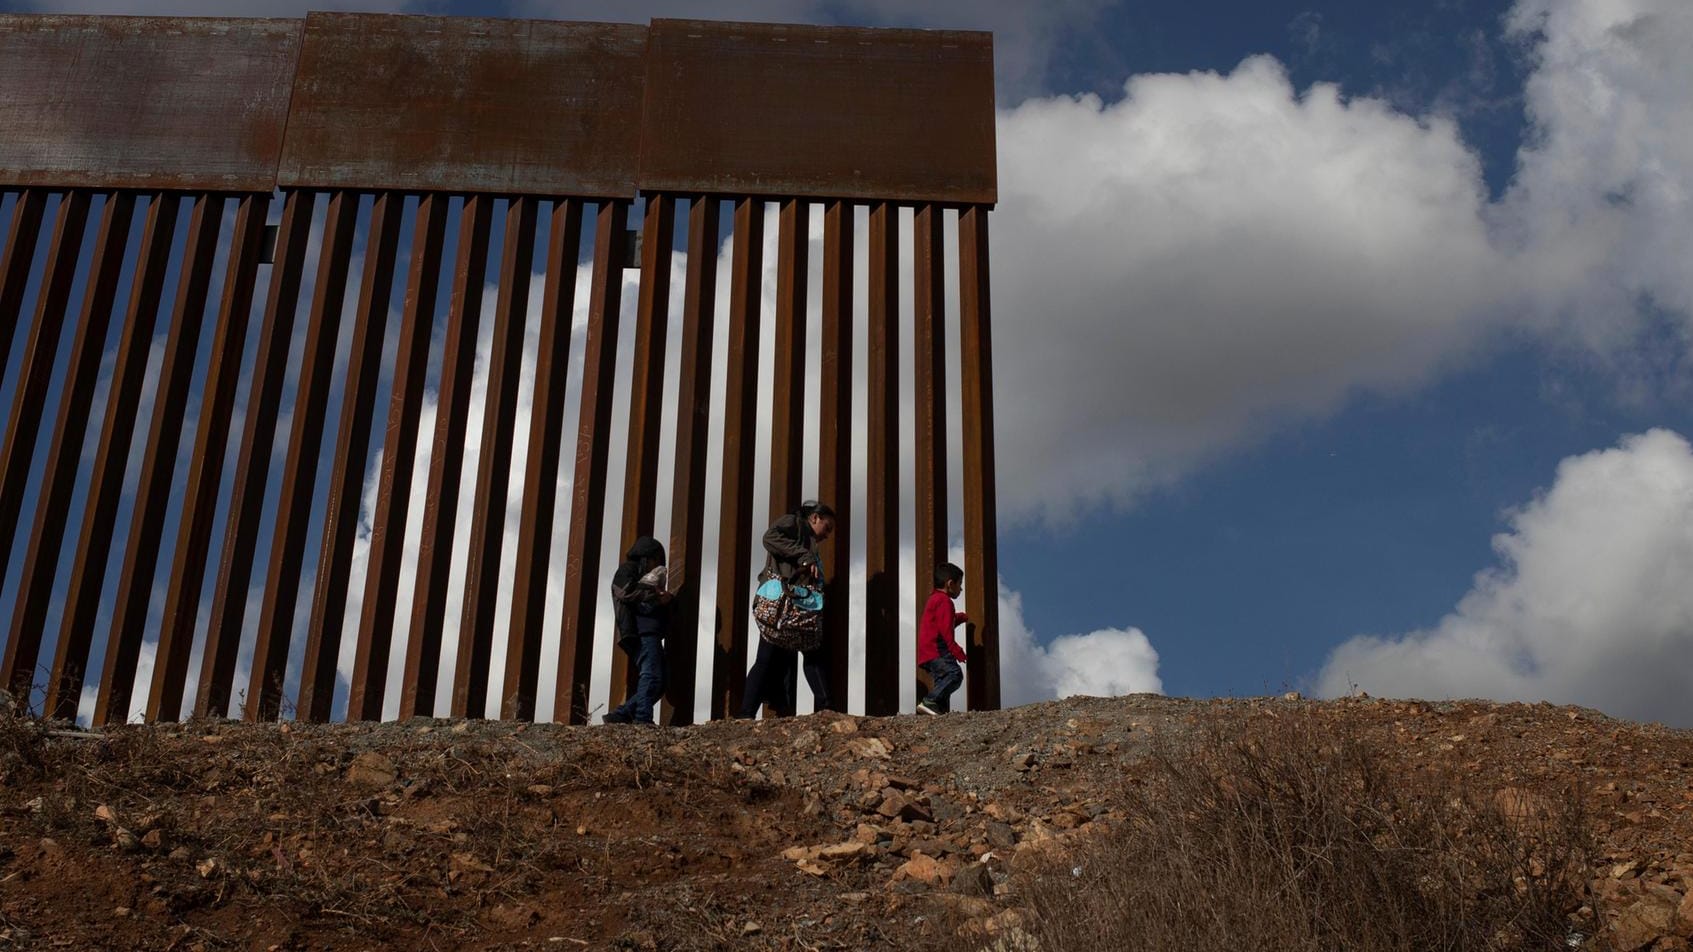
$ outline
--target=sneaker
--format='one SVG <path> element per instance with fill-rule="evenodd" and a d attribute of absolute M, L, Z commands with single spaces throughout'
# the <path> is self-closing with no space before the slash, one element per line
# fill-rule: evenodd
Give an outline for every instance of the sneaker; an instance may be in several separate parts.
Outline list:
<path fill-rule="evenodd" d="M 934 708 L 930 707 L 926 701 L 919 701 L 916 706 L 916 712 L 933 716 L 940 716 L 941 712 Z"/>
<path fill-rule="evenodd" d="M 633 720 L 631 716 L 620 711 L 614 710 L 603 715 L 602 719 L 602 723 L 609 724 L 624 724 L 631 723 Z"/>

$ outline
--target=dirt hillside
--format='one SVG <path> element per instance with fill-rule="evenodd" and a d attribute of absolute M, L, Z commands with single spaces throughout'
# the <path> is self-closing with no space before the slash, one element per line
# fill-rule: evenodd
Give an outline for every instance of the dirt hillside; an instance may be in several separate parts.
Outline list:
<path fill-rule="evenodd" d="M 1688 950 L 1693 913 L 1693 734 L 1552 705 L 1272 699 L 1197 701 L 1139 696 L 1046 703 L 1002 712 L 877 719 L 824 714 L 770 722 L 715 723 L 682 729 L 429 720 L 354 726 L 204 722 L 92 732 L 0 715 L 0 949 L 1024 949 L 1038 945 L 1022 926 L 1037 915 L 1020 876 L 1066 864 L 1109 835 L 1157 836 L 1136 826 L 1126 796 L 1156 763 L 1200 739 L 1219 716 L 1271 737 L 1291 724 L 1360 738 L 1406 777 L 1451 770 L 1518 817 L 1526 804 L 1572 802 L 1591 841 L 1569 916 L 1571 947 Z"/>

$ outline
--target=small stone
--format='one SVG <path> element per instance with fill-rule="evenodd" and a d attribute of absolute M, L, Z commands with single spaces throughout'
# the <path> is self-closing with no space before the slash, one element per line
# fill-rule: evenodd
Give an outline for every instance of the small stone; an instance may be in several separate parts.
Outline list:
<path fill-rule="evenodd" d="M 191 858 L 191 852 L 185 847 L 178 847 L 169 854 L 168 859 L 175 862 L 184 862 Z"/>
<path fill-rule="evenodd" d="M 198 875 L 202 878 L 209 878 L 219 871 L 220 865 L 215 858 L 208 858 L 198 863 L 196 868 Z"/>
<path fill-rule="evenodd" d="M 141 841 L 142 845 L 148 849 L 154 851 L 161 849 L 163 845 L 163 836 L 161 831 L 157 829 L 153 829 L 144 836 Z"/>
<path fill-rule="evenodd" d="M 742 926 L 741 933 L 744 937 L 758 934 L 762 932 L 762 927 L 757 921 L 748 921 Z"/>
<path fill-rule="evenodd" d="M 141 846 L 141 841 L 131 831 L 119 827 L 114 834 L 114 840 L 116 847 L 125 852 L 132 852 L 138 850 Z"/>
<path fill-rule="evenodd" d="M 859 725 L 855 719 L 848 717 L 842 717 L 833 721 L 830 725 L 830 730 L 835 733 L 842 734 L 851 734 L 859 732 Z"/>
<path fill-rule="evenodd" d="M 953 871 L 948 863 L 919 852 L 913 855 L 911 859 L 897 869 L 891 881 L 897 883 L 908 881 L 916 882 L 935 887 L 944 886 L 950 881 Z"/>
<path fill-rule="evenodd" d="M 527 792 L 535 797 L 542 798 L 550 797 L 554 791 L 553 787 L 543 784 L 533 784 L 526 788 Z"/>
<path fill-rule="evenodd" d="M 128 907 L 119 906 L 113 909 L 113 918 L 126 918 L 130 915 L 132 910 Z"/>
<path fill-rule="evenodd" d="M 990 872 L 985 864 L 977 862 L 961 867 L 952 880 L 952 890 L 962 895 L 981 897 L 992 897 L 994 882 Z"/>
<path fill-rule="evenodd" d="M 119 821 L 115 811 L 110 807 L 104 804 L 97 806 L 94 812 L 95 819 L 110 825 L 117 825 Z"/>
<path fill-rule="evenodd" d="M 583 836 L 587 835 L 588 831 L 587 827 L 584 825 L 579 825 L 576 829 L 576 834 L 579 836 Z"/>
<path fill-rule="evenodd" d="M 820 743 L 820 735 L 813 731 L 807 730 L 798 733 L 791 742 L 791 747 L 794 751 L 802 753 L 810 752 L 816 749 Z"/>
<path fill-rule="evenodd" d="M 397 769 L 391 759 L 372 750 L 356 756 L 346 770 L 345 777 L 348 783 L 377 787 L 385 787 L 393 783 L 397 777 Z"/>
<path fill-rule="evenodd" d="M 837 898 L 843 902 L 855 905 L 863 903 L 869 899 L 869 894 L 861 892 L 842 893 Z"/>

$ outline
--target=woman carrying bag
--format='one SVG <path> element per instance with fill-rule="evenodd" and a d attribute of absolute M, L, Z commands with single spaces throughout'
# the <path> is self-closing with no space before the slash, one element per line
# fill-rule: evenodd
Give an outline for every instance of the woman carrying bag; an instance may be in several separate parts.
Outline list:
<path fill-rule="evenodd" d="M 834 532 L 835 512 L 826 504 L 807 500 L 798 511 L 781 516 L 762 537 L 768 555 L 753 606 L 760 636 L 755 663 L 747 675 L 740 718 L 753 718 L 764 703 L 778 716 L 793 716 L 796 705 L 795 666 L 798 654 L 804 654 L 804 671 L 819 710 L 830 709 L 828 658 L 822 639 L 821 621 L 824 575 L 817 553 L 818 545 Z"/>

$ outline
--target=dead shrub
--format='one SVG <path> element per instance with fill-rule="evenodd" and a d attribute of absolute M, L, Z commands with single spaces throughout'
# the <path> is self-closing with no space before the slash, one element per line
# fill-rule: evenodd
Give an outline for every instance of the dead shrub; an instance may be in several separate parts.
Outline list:
<path fill-rule="evenodd" d="M 1599 930 L 1571 920 L 1581 901 L 1590 848 L 1575 793 L 1506 796 L 1478 788 L 1456 769 L 1393 769 L 1403 761 L 1351 730 L 1300 712 L 1249 717 L 1220 713 L 1184 741 L 1157 744 L 1143 774 L 1122 793 L 1133 822 L 1089 844 L 1022 867 L 1012 885 L 1031 915 L 1015 940 L 1047 952 L 1102 949 L 1175 950 L 1255 949 L 1378 952 L 1562 949 L 1575 929 L 1590 936 Z"/>

